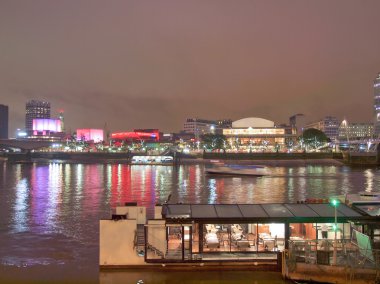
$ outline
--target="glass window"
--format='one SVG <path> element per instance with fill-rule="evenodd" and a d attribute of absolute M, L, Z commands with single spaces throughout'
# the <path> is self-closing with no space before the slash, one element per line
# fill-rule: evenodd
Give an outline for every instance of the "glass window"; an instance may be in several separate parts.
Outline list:
<path fill-rule="evenodd" d="M 313 226 L 313 223 L 291 223 L 290 225 L 289 223 L 290 233 L 290 239 L 293 240 L 312 240 L 316 239 L 316 231 L 317 233 L 315 226 Z"/>
<path fill-rule="evenodd" d="M 335 238 L 335 232 L 334 227 L 335 229 L 335 223 L 319 223 L 314 226 L 317 228 L 318 232 L 318 239 L 329 239 L 331 240 Z M 342 239 L 344 235 L 344 224 L 342 223 L 338 223 L 337 226 L 337 239 Z"/>
<path fill-rule="evenodd" d="M 268 224 L 258 224 L 257 231 L 258 243 L 257 241 L 258 247 L 258 251 L 274 251 L 283 250 L 285 245 L 285 224 L 281 223 L 272 223 Z"/>

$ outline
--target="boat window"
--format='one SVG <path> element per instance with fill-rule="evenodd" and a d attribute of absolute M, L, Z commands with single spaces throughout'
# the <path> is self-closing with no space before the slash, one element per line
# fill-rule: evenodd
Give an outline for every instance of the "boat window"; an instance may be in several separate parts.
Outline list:
<path fill-rule="evenodd" d="M 312 240 L 316 239 L 317 233 L 317 231 L 315 227 L 312 223 L 292 223 L 289 225 L 290 235 L 290 240 Z"/>
<path fill-rule="evenodd" d="M 258 251 L 276 251 L 283 250 L 285 245 L 285 224 L 281 223 L 272 223 L 268 224 L 258 224 L 257 231 L 257 241 Z"/>

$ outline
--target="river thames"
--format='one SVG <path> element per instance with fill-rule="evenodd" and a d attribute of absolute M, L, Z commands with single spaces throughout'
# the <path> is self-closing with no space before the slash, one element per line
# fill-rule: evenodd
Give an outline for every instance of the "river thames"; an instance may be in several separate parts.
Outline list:
<path fill-rule="evenodd" d="M 294 202 L 311 198 L 328 198 L 335 195 L 376 190 L 380 185 L 380 171 L 376 168 L 352 168 L 335 163 L 306 164 L 302 162 L 294 162 L 288 165 L 268 166 L 269 176 L 259 177 L 215 177 L 206 175 L 203 164 L 172 166 L 152 166 L 117 164 L 76 164 L 70 163 L 22 164 L 0 163 L 0 282 L 25 283 L 135 283 L 139 280 L 149 283 L 285 283 L 270 273 L 247 272 L 167 273 L 132 271 L 123 273 L 99 273 L 98 261 L 99 219 L 109 219 L 113 206 L 133 201 L 148 208 L 148 216 L 152 216 L 155 203 L 163 203 L 171 193 L 170 203 L 259 203 Z"/>

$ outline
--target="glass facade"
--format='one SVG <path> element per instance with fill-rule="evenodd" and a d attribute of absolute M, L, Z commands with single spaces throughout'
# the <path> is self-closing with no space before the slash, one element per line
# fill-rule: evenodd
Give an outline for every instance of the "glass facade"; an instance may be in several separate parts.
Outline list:
<path fill-rule="evenodd" d="M 342 243 L 351 239 L 351 228 L 355 219 L 362 218 L 362 214 L 341 203 L 337 209 L 328 203 L 318 203 L 290 204 L 164 204 L 162 211 L 162 218 L 160 228 L 156 226 L 147 226 L 146 236 L 148 236 L 145 253 L 147 262 L 162 262 L 225 261 L 278 261 L 282 251 L 293 248 L 299 252 L 300 261 L 314 261 L 318 251 L 330 252 L 333 244 Z"/>
<path fill-rule="evenodd" d="M 161 243 L 162 248 L 157 249 L 158 245 L 152 246 L 153 240 L 148 240 L 146 255 L 147 262 L 173 262 L 207 260 L 221 260 L 246 259 L 257 260 L 268 259 L 277 260 L 278 256 L 278 252 L 282 252 L 287 248 L 296 246 L 303 256 L 297 261 L 307 261 L 307 254 L 305 254 L 308 250 L 313 251 L 315 255 L 318 251 L 332 251 L 335 239 L 340 243 L 349 241 L 352 237 L 351 234 L 353 224 L 349 223 L 337 223 L 335 228 L 335 223 L 211 223 L 167 224 L 162 227 L 166 234 L 165 240 Z M 148 235 L 153 235 L 157 236 L 157 227 L 148 228 Z M 155 230 L 155 232 L 149 233 L 149 230 Z"/>

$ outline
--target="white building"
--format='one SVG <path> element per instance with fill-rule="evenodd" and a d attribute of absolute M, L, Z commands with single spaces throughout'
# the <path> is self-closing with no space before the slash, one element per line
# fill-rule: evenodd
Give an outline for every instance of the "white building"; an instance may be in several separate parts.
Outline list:
<path fill-rule="evenodd" d="M 230 119 L 218 120 L 210 120 L 195 118 L 188 118 L 184 124 L 183 129 L 185 133 L 189 133 L 194 134 L 196 140 L 199 140 L 200 136 L 206 134 L 216 134 L 222 132 L 222 129 L 231 127 L 232 122 Z"/>
<path fill-rule="evenodd" d="M 232 122 L 232 128 L 227 129 L 223 129 L 223 133 L 226 137 L 228 142 L 231 146 L 231 148 L 238 148 L 244 151 L 252 151 L 275 150 L 276 147 L 282 147 L 286 144 L 287 140 L 294 140 L 297 136 L 286 134 L 286 127 L 276 127 L 273 121 L 261 118 L 249 117 Z"/>

